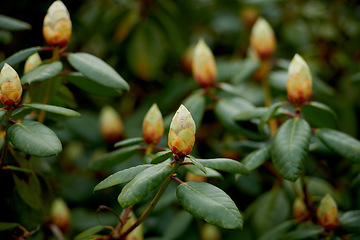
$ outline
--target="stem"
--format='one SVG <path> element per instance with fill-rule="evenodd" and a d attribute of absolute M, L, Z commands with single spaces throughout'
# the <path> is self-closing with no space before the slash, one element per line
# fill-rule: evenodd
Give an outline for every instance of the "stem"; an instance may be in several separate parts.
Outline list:
<path fill-rule="evenodd" d="M 304 202 L 309 212 L 311 213 L 313 212 L 313 208 L 309 197 L 308 190 L 306 184 L 305 177 L 303 174 L 301 177 L 302 185 L 304 196 Z"/>
<path fill-rule="evenodd" d="M 267 77 L 266 77 L 260 82 L 262 83 L 262 87 L 264 94 L 264 99 L 265 107 L 270 107 L 272 103 L 272 99 L 270 90 L 269 85 L 267 79 Z M 272 138 L 274 136 L 278 128 L 276 119 L 269 119 L 269 126 Z"/>
<path fill-rule="evenodd" d="M 146 157 L 147 156 L 151 154 L 153 149 L 153 144 L 147 144 L 145 152 Z"/>

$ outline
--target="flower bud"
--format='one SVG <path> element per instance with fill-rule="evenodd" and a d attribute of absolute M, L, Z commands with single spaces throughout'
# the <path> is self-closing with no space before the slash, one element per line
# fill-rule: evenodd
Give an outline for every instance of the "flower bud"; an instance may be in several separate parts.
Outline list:
<path fill-rule="evenodd" d="M 46 15 L 44 19 L 43 33 L 45 40 L 49 45 L 62 47 L 66 45 L 69 41 L 72 33 L 72 25 L 69 13 L 66 7 L 61 0 L 57 0 L 50 6 Z"/>
<path fill-rule="evenodd" d="M 108 142 L 112 143 L 121 140 L 123 135 L 123 123 L 120 116 L 116 111 L 115 109 L 110 106 L 105 106 L 101 109 L 100 114 L 100 120 L 101 132 L 104 139 Z"/>
<path fill-rule="evenodd" d="M 250 29 L 252 28 L 259 16 L 259 10 L 256 8 L 252 6 L 248 6 L 244 8 L 243 7 L 240 13 L 241 18 L 247 28 Z"/>
<path fill-rule="evenodd" d="M 208 223 L 204 223 L 202 226 L 200 231 L 201 237 L 202 240 L 220 240 L 222 239 L 222 235 L 218 227 Z"/>
<path fill-rule="evenodd" d="M 288 79 L 286 89 L 287 87 L 287 95 L 289 100 L 293 103 L 298 105 L 303 103 L 305 101 L 309 100 L 312 94 L 312 79 L 310 71 L 308 65 L 300 55 L 296 54 L 292 60 L 289 66 L 288 71 Z"/>
<path fill-rule="evenodd" d="M 304 199 L 298 198 L 296 198 L 293 205 L 293 215 L 295 220 L 299 222 L 300 222 L 308 218 L 310 215 L 309 211 L 307 209 L 306 205 L 303 200 Z"/>
<path fill-rule="evenodd" d="M 333 230 L 337 228 L 338 224 L 338 220 L 337 205 L 333 198 L 328 194 L 326 194 L 321 201 L 319 206 L 317 210 L 317 214 L 318 224 L 328 230 Z"/>
<path fill-rule="evenodd" d="M 142 133 L 144 141 L 148 144 L 152 144 L 154 145 L 158 144 L 162 137 L 164 133 L 163 119 L 160 111 L 156 103 L 155 105 L 155 102 L 146 114 L 143 123 L 143 129 Z"/>
<path fill-rule="evenodd" d="M 70 210 L 64 200 L 60 198 L 56 198 L 52 203 L 50 210 L 50 213 L 52 221 L 55 225 L 57 225 L 62 232 L 66 232 L 69 228 L 70 224 Z"/>
<path fill-rule="evenodd" d="M 42 63 L 42 61 L 38 53 L 37 52 L 33 54 L 26 60 L 24 70 L 24 74 L 28 73 L 30 71 L 38 66 Z"/>
<path fill-rule="evenodd" d="M 260 17 L 259 17 L 255 23 L 251 31 L 250 40 L 250 42 L 251 46 L 256 53 L 260 59 L 267 59 L 271 57 L 275 51 L 276 47 L 276 40 L 273 29 L 272 28 L 266 20 Z"/>
<path fill-rule="evenodd" d="M 15 105 L 19 103 L 21 99 L 22 93 L 22 88 L 21 84 L 20 79 L 17 73 L 11 66 L 6 63 L 5 63 L 1 71 L 0 76 L 0 99 L 3 104 L 8 105 Z"/>
<path fill-rule="evenodd" d="M 199 86 L 203 88 L 210 87 L 214 86 L 217 74 L 217 69 L 215 59 L 213 54 L 210 49 L 206 44 L 203 39 L 200 39 L 195 47 L 193 56 L 192 69 L 193 75 L 196 81 L 199 85 Z"/>
<path fill-rule="evenodd" d="M 195 129 L 196 131 L 195 123 L 192 117 L 190 112 L 182 104 L 174 116 L 171 123 L 170 128 L 168 139 L 168 145 L 172 152 L 179 155 L 184 156 L 190 154 L 195 141 Z"/>

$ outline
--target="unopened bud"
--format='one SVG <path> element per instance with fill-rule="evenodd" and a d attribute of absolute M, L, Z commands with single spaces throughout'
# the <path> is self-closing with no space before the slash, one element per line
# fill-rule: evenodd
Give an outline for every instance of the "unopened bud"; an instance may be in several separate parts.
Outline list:
<path fill-rule="evenodd" d="M 37 52 L 33 54 L 26 60 L 24 70 L 24 74 L 28 73 L 30 71 L 38 66 L 42 63 L 42 61 L 38 53 Z"/>
<path fill-rule="evenodd" d="M 317 210 L 317 217 L 318 221 L 317 221 L 319 225 L 328 230 L 333 230 L 337 228 L 338 226 L 338 218 L 337 205 L 333 198 L 328 194 L 326 194 L 324 198 L 321 201 L 319 206 Z"/>
<path fill-rule="evenodd" d="M 45 40 L 49 45 L 62 47 L 66 45 L 69 41 L 72 33 L 72 25 L 69 13 L 66 7 L 61 0 L 57 0 L 50 6 L 46 15 L 44 19 L 43 33 Z"/>
<path fill-rule="evenodd" d="M 195 124 L 190 112 L 182 104 L 174 116 L 171 123 L 170 128 L 168 139 L 168 145 L 172 152 L 179 155 L 184 156 L 190 154 L 195 141 L 195 133 L 196 129 Z"/>
<path fill-rule="evenodd" d="M 11 66 L 6 63 L 5 63 L 1 71 L 0 76 L 0 98 L 2 103 L 6 105 L 15 105 L 19 103 L 21 99 L 22 93 L 22 88 L 21 84 L 20 79 L 17 73 Z"/>
<path fill-rule="evenodd" d="M 240 13 L 242 19 L 245 25 L 248 29 L 251 29 L 255 23 L 259 15 L 259 11 L 257 8 L 250 6 L 242 9 Z"/>
<path fill-rule="evenodd" d="M 304 203 L 303 199 L 299 198 L 296 198 L 293 205 L 293 215 L 295 220 L 299 222 L 300 222 L 308 218 L 310 214 L 307 208 L 305 203 Z"/>
<path fill-rule="evenodd" d="M 259 17 L 255 23 L 252 29 L 250 37 L 250 42 L 251 46 L 256 53 L 260 59 L 267 59 L 271 57 L 275 51 L 276 47 L 276 40 L 273 29 L 272 28 L 266 20 L 260 17 Z"/>
<path fill-rule="evenodd" d="M 312 79 L 310 71 L 308 65 L 300 55 L 296 54 L 292 60 L 289 66 L 288 71 L 288 79 L 286 89 L 287 87 L 287 95 L 289 100 L 293 103 L 297 105 L 301 104 L 305 101 L 309 100 L 312 94 Z"/>
<path fill-rule="evenodd" d="M 70 224 L 70 210 L 64 200 L 60 198 L 56 198 L 52 203 L 50 211 L 51 218 L 53 223 L 59 227 L 59 228 L 62 232 L 66 232 L 69 228 Z"/>
<path fill-rule="evenodd" d="M 105 106 L 101 109 L 100 114 L 100 120 L 101 132 L 104 139 L 108 142 L 112 143 L 121 140 L 123 136 L 123 123 L 120 116 L 116 111 L 115 109 L 110 106 Z"/>
<path fill-rule="evenodd" d="M 195 47 L 194 52 L 192 66 L 193 75 L 196 81 L 199 85 L 199 86 L 203 88 L 210 87 L 214 86 L 217 74 L 217 69 L 215 59 L 213 54 L 209 47 L 206 44 L 203 39 L 200 39 Z"/>
<path fill-rule="evenodd" d="M 218 227 L 217 227 L 213 225 L 208 223 L 204 223 L 202 227 L 201 228 L 201 232 L 200 230 L 201 235 L 201 239 L 204 240 L 220 240 L 222 239 L 222 235 Z"/>
<path fill-rule="evenodd" d="M 143 123 L 143 129 L 142 133 L 144 141 L 148 144 L 152 144 L 154 145 L 158 144 L 162 137 L 164 133 L 164 131 L 163 120 L 162 115 L 156 103 L 155 105 L 155 102 L 146 114 Z"/>

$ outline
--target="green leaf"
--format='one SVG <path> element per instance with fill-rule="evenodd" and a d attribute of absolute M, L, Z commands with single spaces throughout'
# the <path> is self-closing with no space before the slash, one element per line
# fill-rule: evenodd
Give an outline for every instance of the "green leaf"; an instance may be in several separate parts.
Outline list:
<path fill-rule="evenodd" d="M 140 202 L 142 200 L 154 189 L 160 185 L 167 177 L 169 177 L 173 170 L 173 168 L 170 164 L 166 163 L 160 163 L 162 164 L 155 165 L 151 167 L 146 169 L 141 172 L 123 188 L 119 196 L 118 197 L 118 201 L 123 208 L 133 205 Z"/>
<path fill-rule="evenodd" d="M 19 171 L 29 173 L 33 173 L 33 171 L 27 168 L 18 167 L 14 166 L 8 165 L 7 166 L 3 166 L 4 171 L 6 169 L 7 169 L 15 171 Z"/>
<path fill-rule="evenodd" d="M 311 131 L 310 127 L 306 121 L 302 119 L 298 118 L 288 119 L 278 130 L 273 139 L 271 146 L 271 153 L 273 162 L 275 167 L 278 171 L 281 176 L 286 179 L 292 181 L 296 181 L 301 174 L 303 170 L 303 162 L 306 158 L 311 136 Z"/>
<path fill-rule="evenodd" d="M 4 64 L 5 63 L 10 64 L 8 65 L 12 66 L 20 62 L 25 60 L 31 55 L 36 52 L 40 51 L 40 47 L 30 47 L 32 48 L 25 49 L 18 52 L 5 59 L 5 60 L 0 63 L 0 68 L 1 70 Z"/>
<path fill-rule="evenodd" d="M 322 103 L 318 102 L 308 102 L 310 103 L 302 108 L 302 112 L 306 120 L 313 126 L 324 127 L 328 127 L 330 128 L 338 126 L 339 122 L 339 120 L 337 114 L 328 106 Z"/>
<path fill-rule="evenodd" d="M 77 70 L 89 78 L 104 86 L 121 90 L 129 90 L 129 86 L 127 82 L 109 65 L 101 59 L 97 57 L 87 53 L 70 53 L 67 58 L 71 65 Z"/>
<path fill-rule="evenodd" d="M 248 58 L 242 62 L 242 66 L 238 69 L 238 73 L 235 75 L 231 81 L 236 84 L 243 82 L 251 78 L 254 73 L 260 66 L 260 61 Z"/>
<path fill-rule="evenodd" d="M 97 235 L 96 234 L 100 232 L 106 228 L 103 226 L 96 226 L 91 228 L 90 228 L 77 235 L 75 238 L 75 240 L 89 240 L 95 238 Z"/>
<path fill-rule="evenodd" d="M 360 233 L 360 210 L 352 210 L 354 211 L 350 211 L 346 212 L 340 216 L 339 220 L 341 227 L 342 228 L 350 232 L 356 233 Z"/>
<path fill-rule="evenodd" d="M 270 119 L 275 115 L 277 110 L 286 103 L 284 102 L 278 102 L 273 104 L 268 108 L 268 109 L 266 113 L 262 116 L 259 126 L 259 130 L 262 131 L 262 130 L 265 125 L 269 120 Z"/>
<path fill-rule="evenodd" d="M 296 229 L 283 235 L 278 239 L 281 240 L 286 240 L 291 239 L 295 240 L 302 239 L 311 239 L 318 236 L 320 233 L 324 231 L 324 229 L 318 225 L 310 223 L 305 223 L 303 224 L 302 224 Z"/>
<path fill-rule="evenodd" d="M 320 128 L 321 129 L 317 129 L 315 133 L 318 138 L 329 148 L 335 152 L 353 163 L 358 164 L 360 164 L 360 141 L 344 133 L 334 130 L 330 129 Z"/>
<path fill-rule="evenodd" d="M 250 120 L 254 118 L 260 118 L 265 115 L 264 114 L 268 112 L 268 108 L 262 107 L 258 107 L 256 108 L 245 110 L 241 112 L 234 116 L 234 120 L 237 121 L 245 121 Z"/>
<path fill-rule="evenodd" d="M 38 122 L 34 121 L 24 120 L 21 122 L 13 125 L 8 128 L 7 135 L 9 140 L 13 146 L 23 152 L 33 156 L 42 157 L 46 157 L 53 156 L 59 154 L 62 150 L 62 146 L 60 141 L 55 133 L 50 129 L 44 125 Z"/>
<path fill-rule="evenodd" d="M 33 69 L 22 77 L 21 79 L 21 83 L 23 84 L 37 82 L 52 78 L 58 75 L 61 71 L 63 67 L 62 63 L 59 61 L 41 65 Z"/>
<path fill-rule="evenodd" d="M 199 94 L 195 94 L 187 98 L 183 103 L 183 104 L 188 110 L 191 114 L 196 126 L 196 128 L 199 128 L 201 124 L 202 119 L 204 115 L 205 109 L 205 97 Z"/>
<path fill-rule="evenodd" d="M 144 141 L 142 137 L 137 137 L 139 138 L 132 138 L 123 140 L 116 143 L 115 144 L 114 146 L 115 148 L 129 146 L 136 145 L 142 143 Z"/>
<path fill-rule="evenodd" d="M 16 172 L 12 172 L 13 177 L 15 185 L 15 187 L 21 199 L 28 205 L 32 208 L 35 209 L 41 209 L 43 202 L 42 204 L 41 195 L 41 188 L 40 183 L 34 172 L 25 175 L 17 175 L 17 173 Z"/>
<path fill-rule="evenodd" d="M 208 183 L 192 181 L 192 182 L 183 183 L 178 186 L 176 191 L 177 197 L 179 201 L 183 208 L 191 214 L 196 217 L 204 220 L 211 224 L 224 228 L 233 229 L 242 228 L 243 224 L 243 220 L 241 215 L 235 204 L 229 196 L 222 190 Z"/>
<path fill-rule="evenodd" d="M 181 210 L 172 218 L 171 222 L 168 222 L 167 225 L 165 232 L 162 239 L 164 240 L 167 239 L 181 239 L 180 237 L 187 231 L 193 219 L 193 216 L 186 211 L 185 210 Z"/>
<path fill-rule="evenodd" d="M 113 89 L 115 88 L 105 86 L 91 79 L 86 77 L 82 74 L 78 72 L 73 72 L 68 75 L 66 75 L 66 79 L 71 83 L 78 87 L 79 88 L 90 93 L 100 96 L 109 97 L 119 96 L 122 92 L 121 90 Z"/>
<path fill-rule="evenodd" d="M 249 154 L 244 158 L 242 162 L 249 171 L 251 171 L 257 168 L 267 161 L 271 156 L 271 145 L 266 145 L 256 150 Z"/>
<path fill-rule="evenodd" d="M 199 163 L 206 167 L 214 169 L 231 173 L 238 174 L 248 175 L 249 173 L 248 169 L 241 163 L 235 160 L 226 158 L 216 158 L 214 159 L 197 159 Z"/>
<path fill-rule="evenodd" d="M 0 232 L 2 231 L 14 229 L 16 227 L 20 225 L 19 223 L 12 223 L 4 222 L 0 222 Z"/>
<path fill-rule="evenodd" d="M 161 151 L 157 153 L 156 153 L 151 160 L 151 163 L 154 164 L 160 163 L 168 159 L 172 156 L 173 156 L 173 153 L 170 151 Z"/>
<path fill-rule="evenodd" d="M 2 29 L 4 29 L 12 31 L 28 30 L 31 29 L 31 25 L 28 23 L 11 17 L 0 14 L 0 25 Z"/>
<path fill-rule="evenodd" d="M 48 104 L 30 103 L 25 103 L 24 106 L 29 107 L 35 109 L 43 110 L 47 112 L 53 113 L 69 117 L 81 117 L 80 113 L 70 109 L 57 106 L 47 105 Z"/>
<path fill-rule="evenodd" d="M 296 222 L 292 220 L 288 220 L 290 221 L 286 221 L 278 225 L 269 231 L 265 232 L 259 239 L 260 240 L 276 240 L 280 238 L 282 236 L 291 228 L 296 225 Z"/>
<path fill-rule="evenodd" d="M 187 170 L 193 174 L 197 176 L 203 176 L 209 178 L 214 178 L 223 179 L 223 176 L 217 171 L 211 168 L 209 168 L 205 167 L 206 173 L 206 174 L 200 170 L 200 169 L 193 165 L 184 165 L 183 167 Z"/>
<path fill-rule="evenodd" d="M 109 176 L 105 179 L 95 186 L 94 191 L 100 190 L 114 186 L 119 184 L 126 183 L 130 181 L 138 174 L 145 169 L 150 167 L 154 165 L 148 164 L 144 164 L 146 165 L 141 165 L 133 167 L 123 170 L 117 172 Z"/>
<path fill-rule="evenodd" d="M 0 109 L 0 121 L 1 123 L 4 119 L 6 114 L 6 110 L 2 109 Z"/>
<path fill-rule="evenodd" d="M 137 152 L 138 148 L 138 146 L 131 146 L 123 148 L 122 148 L 106 154 L 92 162 L 90 164 L 89 169 L 93 171 L 97 171 L 105 169 L 110 168 L 126 160 Z"/>
<path fill-rule="evenodd" d="M 200 170 L 205 174 L 206 174 L 206 170 L 204 166 L 202 166 L 204 165 L 200 163 L 196 158 L 189 156 L 190 161 Z"/>

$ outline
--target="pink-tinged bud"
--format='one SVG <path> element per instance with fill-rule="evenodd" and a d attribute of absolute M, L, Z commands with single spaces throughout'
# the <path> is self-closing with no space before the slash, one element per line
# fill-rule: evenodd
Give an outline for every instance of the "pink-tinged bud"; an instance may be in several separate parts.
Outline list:
<path fill-rule="evenodd" d="M 42 63 L 42 61 L 38 53 L 37 52 L 33 54 L 26 60 L 24 70 L 24 74 L 28 73 L 30 71 L 38 66 Z"/>
<path fill-rule="evenodd" d="M 319 225 L 328 230 L 333 230 L 337 228 L 338 226 L 338 218 L 337 205 L 333 198 L 328 194 L 326 194 L 324 198 L 321 201 L 319 206 L 317 210 L 317 217 L 318 221 L 317 221 Z"/>
<path fill-rule="evenodd" d="M 199 86 L 203 88 L 210 87 L 214 86 L 217 74 L 217 69 L 215 59 L 213 54 L 209 47 L 206 44 L 203 39 L 200 39 L 195 47 L 193 56 L 192 69 L 193 75 L 196 81 L 199 85 Z"/>
<path fill-rule="evenodd" d="M 57 0 L 50 6 L 46 15 L 44 19 L 43 33 L 45 40 L 49 45 L 62 47 L 66 45 L 69 41 L 71 37 L 72 31 L 72 25 L 69 13 L 66 7 L 61 0 Z"/>
<path fill-rule="evenodd" d="M 312 79 L 310 71 L 308 65 L 300 55 L 296 54 L 292 60 L 289 66 L 288 71 L 288 79 L 286 89 L 287 87 L 287 94 L 288 98 L 293 104 L 300 105 L 305 101 L 309 100 L 312 95 Z"/>
<path fill-rule="evenodd" d="M 296 198 L 293 204 L 293 215 L 295 220 L 299 222 L 306 220 L 308 217 L 309 219 L 310 214 L 307 208 L 305 203 L 304 203 L 303 199 L 299 198 Z"/>
<path fill-rule="evenodd" d="M 154 145 L 158 144 L 162 137 L 164 133 L 164 131 L 163 120 L 162 115 L 156 103 L 155 105 L 155 102 L 146 114 L 143 123 L 143 129 L 142 133 L 144 141 L 148 144 L 152 144 Z"/>
<path fill-rule="evenodd" d="M 6 63 L 5 63 L 1 71 L 0 76 L 0 99 L 3 104 L 13 106 L 11 105 L 16 105 L 20 102 L 22 94 L 22 88 L 21 84 L 20 79 L 17 73 L 11 66 Z"/>
<path fill-rule="evenodd" d="M 69 228 L 70 224 L 70 210 L 64 200 L 60 198 L 56 198 L 52 203 L 50 210 L 50 213 L 52 221 L 55 225 L 57 225 L 62 232 L 66 232 Z"/>
<path fill-rule="evenodd" d="M 276 40 L 273 29 L 272 28 L 266 20 L 260 17 L 259 17 L 255 23 L 252 29 L 250 37 L 250 42 L 251 46 L 256 53 L 260 59 L 264 60 L 270 58 L 273 54 L 275 52 L 276 46 Z"/>
<path fill-rule="evenodd" d="M 174 116 L 171 123 L 168 138 L 168 145 L 172 152 L 179 155 L 184 156 L 190 154 L 195 141 L 195 133 L 196 129 L 195 124 L 190 112 L 182 104 Z"/>
<path fill-rule="evenodd" d="M 110 106 L 105 106 L 101 109 L 100 114 L 100 120 L 101 132 L 103 137 L 106 141 L 111 143 L 116 142 L 122 139 L 123 135 L 123 124 L 122 120 L 120 116 L 115 109 Z"/>

